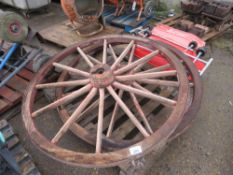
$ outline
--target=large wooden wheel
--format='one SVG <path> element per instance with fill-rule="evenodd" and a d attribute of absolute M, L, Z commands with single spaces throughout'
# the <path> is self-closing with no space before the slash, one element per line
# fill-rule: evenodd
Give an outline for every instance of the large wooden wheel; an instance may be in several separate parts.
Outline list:
<path fill-rule="evenodd" d="M 189 78 L 191 90 L 190 99 L 190 105 L 183 118 L 181 122 L 173 134 L 170 136 L 169 140 L 171 141 L 183 133 L 188 129 L 192 122 L 196 117 L 201 105 L 202 94 L 203 90 L 202 85 L 201 78 L 195 66 L 191 60 L 181 52 L 173 47 L 170 46 L 162 42 L 154 41 L 157 45 L 156 46 L 158 50 L 161 46 L 167 49 L 177 56 L 183 64 L 186 69 L 186 73 Z M 80 120 L 80 122 L 75 123 L 71 129 L 74 134 L 91 144 L 95 145 L 96 141 L 96 137 L 95 133 L 96 131 L 89 127 L 92 125 L 91 120 L 94 120 L 94 117 L 89 117 L 91 118 L 86 120 L 90 122 L 88 123 L 84 120 Z M 122 147 L 126 147 L 135 143 L 141 139 L 139 136 L 138 139 L 130 139 L 124 140 L 114 139 L 114 137 L 110 137 L 113 127 L 105 128 L 108 127 L 109 119 L 106 119 L 107 126 L 104 126 L 103 130 L 105 130 L 107 137 L 103 136 L 103 145 L 105 148 L 114 147 L 112 148 Z M 61 105 L 58 109 L 59 115 L 64 122 L 69 118 L 69 111 Z M 90 108 L 83 113 L 83 118 L 84 118 L 91 114 L 95 107 L 97 107 L 98 102 L 94 102 Z M 56 92 L 56 96 L 58 99 L 64 96 L 64 88 L 57 88 Z M 60 82 L 64 82 L 67 76 L 69 76 L 68 72 L 64 71 L 61 75 L 58 80 Z M 165 69 L 170 66 L 166 65 L 162 67 L 161 66 L 160 70 L 164 68 Z M 73 65 L 77 65 L 79 63 L 76 61 L 74 61 Z M 154 81 L 154 86 L 158 85 L 158 82 Z M 115 108 L 115 112 L 113 116 L 115 116 L 117 112 Z M 147 125 L 149 130 L 150 126 Z M 159 84 L 163 86 L 165 84 Z M 143 113 L 142 116 L 146 116 Z M 85 127 L 88 128 L 85 131 Z M 113 122 L 113 119 L 110 121 Z"/>
<path fill-rule="evenodd" d="M 23 119 L 28 133 L 34 144 L 49 156 L 63 162 L 72 165 L 91 167 L 103 167 L 114 166 L 125 161 L 128 161 L 142 156 L 154 149 L 158 150 L 164 146 L 177 127 L 180 123 L 188 107 L 189 87 L 189 83 L 186 72 L 183 66 L 174 54 L 165 48 L 146 39 L 131 36 L 115 35 L 94 39 L 74 45 L 57 55 L 43 67 L 30 84 L 27 90 L 22 109 Z M 111 139 L 111 134 L 114 128 L 118 112 L 121 109 L 144 138 L 136 142 L 129 142 L 125 141 L 125 145 L 115 146 L 116 141 Z M 65 113 L 67 118 L 63 118 L 63 124 L 52 137 L 39 130 L 37 121 L 48 111 L 57 108 Z M 86 153 L 63 147 L 60 143 L 70 128 L 74 132 L 78 130 L 83 133 L 78 136 L 89 143 L 95 141 L 95 151 Z M 166 119 L 157 127 L 153 128 L 145 116 L 144 110 L 140 104 L 140 98 L 145 99 L 151 103 L 158 103 L 169 110 L 169 114 L 163 117 Z M 51 88 L 62 89 L 63 96 L 45 106 L 39 107 L 35 104 L 40 89 Z M 84 118 L 86 112 L 97 107 L 97 128 L 95 138 L 77 123 Z M 67 72 L 70 76 L 64 77 L 64 81 L 60 82 L 48 83 L 44 82 L 45 78 L 54 68 Z M 114 108 L 111 112 L 111 119 L 105 134 L 103 129 L 106 110 L 106 106 L 110 103 L 109 98 L 115 101 Z M 167 97 L 160 95 L 157 91 L 152 88 L 155 86 L 161 87 L 176 88 L 176 95 Z M 169 64 L 159 67 L 150 66 L 151 60 L 159 54 L 163 55 Z M 136 46 L 139 45 L 152 50 L 149 54 L 141 58 L 135 58 L 134 53 Z M 75 101 L 77 105 L 70 114 L 67 109 L 70 103 Z M 123 52 L 119 55 L 115 55 L 114 48 L 124 46 Z M 71 55 L 77 56 L 72 61 L 75 65 L 64 64 Z M 110 145 L 109 148 L 116 147 L 113 149 L 102 149 L 104 140 Z M 130 104 L 125 101 L 127 97 L 132 100 Z M 80 58 L 79 64 L 75 64 L 76 58 Z M 99 54 L 102 59 L 98 59 Z M 53 127 L 53 123 L 50 123 L 51 127 Z"/>

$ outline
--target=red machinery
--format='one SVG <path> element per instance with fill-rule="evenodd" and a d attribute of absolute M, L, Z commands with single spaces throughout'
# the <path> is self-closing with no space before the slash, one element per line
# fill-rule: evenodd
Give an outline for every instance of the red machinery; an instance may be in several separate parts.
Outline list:
<path fill-rule="evenodd" d="M 123 11 L 126 5 L 126 0 L 122 0 L 122 5 L 120 9 L 119 0 L 109 0 L 109 2 L 113 3 L 116 7 L 115 15 L 120 16 Z M 132 1 L 133 5 L 134 6 L 139 5 L 140 9 L 139 10 L 139 14 L 137 20 L 140 20 L 144 7 L 144 0 L 134 0 Z"/>
<path fill-rule="evenodd" d="M 154 12 L 155 11 L 155 7 L 158 5 L 159 1 L 160 0 L 122 0 L 121 4 L 120 1 L 121 0 L 108 0 L 106 1 L 112 3 L 116 7 L 115 14 L 116 16 L 120 16 L 126 8 L 126 4 L 127 2 L 132 4 L 132 10 L 135 10 L 137 5 L 138 7 L 138 11 L 139 11 L 137 19 L 137 21 L 140 21 L 142 14 L 147 17 L 151 16 Z"/>
<path fill-rule="evenodd" d="M 205 47 L 206 43 L 201 39 L 195 35 L 193 34 L 182 31 L 163 24 L 159 24 L 152 29 L 151 34 L 149 37 L 151 40 L 160 41 L 165 43 L 179 50 L 186 55 L 193 61 L 200 73 L 200 75 L 204 75 L 203 74 L 212 62 L 213 58 L 209 59 L 209 61 L 206 61 L 202 59 L 201 58 L 205 55 L 206 51 Z M 166 60 L 164 59 L 162 55 L 159 55 L 152 59 L 150 63 L 157 67 L 157 66 L 161 66 L 167 64 Z M 146 55 L 151 51 L 140 46 L 138 46 L 135 52 L 135 55 L 140 58 Z M 145 34 L 148 34 L 148 29 L 144 30 L 140 28 L 141 29 L 134 29 L 131 33 L 136 33 L 145 37 L 144 33 Z"/>

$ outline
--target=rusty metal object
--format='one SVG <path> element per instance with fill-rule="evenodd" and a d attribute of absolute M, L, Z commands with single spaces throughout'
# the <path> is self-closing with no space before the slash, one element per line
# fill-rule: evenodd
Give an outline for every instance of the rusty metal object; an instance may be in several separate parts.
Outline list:
<path fill-rule="evenodd" d="M 143 14 L 147 17 L 151 16 L 154 12 L 155 11 L 155 7 L 158 5 L 159 1 L 155 0 L 154 1 L 150 0 L 122 0 L 121 4 L 119 0 L 106 0 L 109 2 L 113 4 L 114 4 L 115 8 L 116 8 L 115 13 L 116 16 L 120 16 L 123 12 L 126 7 L 127 2 L 131 4 L 132 6 L 132 8 L 136 8 L 137 5 L 139 8 L 139 13 L 137 19 L 137 21 L 140 21 L 142 14 Z"/>
<path fill-rule="evenodd" d="M 210 30 L 210 28 L 209 27 L 198 24 L 194 24 L 196 25 L 193 27 L 201 29 L 204 33 L 205 34 L 207 34 Z"/>
<path fill-rule="evenodd" d="M 228 26 L 229 26 L 233 24 L 233 3 L 228 1 L 208 0 L 182 0 L 181 2 L 181 6 L 184 13 L 189 15 L 189 20 L 194 21 L 195 25 L 199 23 L 202 27 L 200 29 L 200 25 L 198 28 L 197 26 L 189 30 L 189 32 L 193 33 L 201 37 L 205 35 L 206 34 L 206 30 L 203 27 L 205 27 L 211 28 L 219 32 L 223 30 L 226 30 L 228 24 Z"/>
<path fill-rule="evenodd" d="M 66 49 L 61 53 L 56 56 L 44 66 L 32 81 L 27 90 L 27 93 L 23 103 L 22 111 L 24 124 L 29 135 L 34 144 L 49 156 L 60 161 L 72 165 L 90 167 L 105 167 L 117 165 L 123 162 L 143 156 L 148 153 L 153 149 L 157 150 L 164 146 L 168 140 L 169 136 L 172 134 L 179 124 L 186 110 L 189 93 L 189 85 L 185 71 L 182 65 L 172 53 L 161 46 L 161 52 L 167 55 L 167 60 L 178 75 L 174 75 L 173 71 L 167 71 L 147 73 L 140 72 L 130 75 L 126 75 L 136 68 L 141 67 L 158 53 L 156 45 L 148 40 L 132 36 L 121 36 L 110 36 L 94 39 L 86 42 L 80 43 Z M 103 88 L 94 87 L 89 83 L 82 88 L 69 93 L 61 99 L 53 103 L 38 110 L 33 107 L 35 104 L 35 98 L 37 93 L 36 86 L 41 83 L 46 75 L 52 70 L 54 66 L 74 74 L 88 78 L 92 72 L 87 72 L 58 63 L 73 53 L 75 53 L 77 48 L 83 60 L 90 69 L 96 66 L 89 56 L 83 52 L 89 45 L 103 47 L 103 54 L 102 63 L 107 65 L 110 58 L 106 53 L 108 44 L 114 45 L 125 44 L 129 44 L 119 57 L 115 57 L 113 52 L 114 63 L 110 66 L 112 71 L 114 71 L 114 80 L 111 85 Z M 102 125 L 104 110 L 105 94 L 112 96 L 128 116 L 144 137 L 140 142 L 123 149 L 117 149 L 113 151 L 109 151 L 105 152 L 102 148 Z M 57 143 L 68 129 L 71 129 L 80 115 L 97 92 L 99 92 L 99 105 L 98 129 L 96 137 L 96 153 L 81 153 L 77 151 L 72 151 L 57 145 Z M 151 135 L 121 99 L 115 91 L 117 89 L 121 89 L 149 99 L 155 100 L 167 106 L 173 106 L 171 113 L 166 121 L 155 131 Z M 55 107 L 62 107 L 64 103 L 76 98 L 85 92 L 89 93 L 75 110 L 52 140 L 47 139 L 43 134 L 38 131 L 36 125 L 36 120 L 33 118 L 39 119 L 39 114 Z M 123 82 L 130 78 L 133 82 L 142 75 L 150 80 L 156 77 L 166 76 L 179 77 L 179 83 L 177 100 L 166 98 L 151 92 L 133 87 Z M 136 44 L 146 47 L 151 47 L 154 51 L 150 54 L 140 59 L 126 65 L 118 66 L 134 46 Z M 103 69 L 96 72 L 100 76 Z M 103 81 L 102 77 L 98 81 Z"/>
<path fill-rule="evenodd" d="M 83 23 L 85 24 L 98 21 L 99 17 L 102 15 L 104 7 L 104 2 L 103 0 L 97 1 L 93 1 L 95 2 L 88 0 L 84 1 L 80 0 L 61 0 L 61 5 L 64 11 L 68 17 L 71 21 L 72 22 L 76 21 L 77 22 Z"/>
<path fill-rule="evenodd" d="M 188 13 L 195 14 L 195 15 L 199 14 L 203 11 L 205 3 L 205 0 L 182 0 L 181 3 L 181 7 L 183 11 Z"/>
<path fill-rule="evenodd" d="M 213 0 L 215 1 L 209 0 L 182 0 L 181 3 L 181 7 L 183 11 L 189 14 L 196 15 L 197 18 L 199 14 L 205 17 L 208 17 L 214 20 L 218 21 L 222 21 L 229 22 L 231 19 L 232 21 L 233 9 L 233 3 L 228 1 L 221 1 Z"/>
<path fill-rule="evenodd" d="M 181 29 L 183 31 L 188 31 L 194 27 L 194 22 L 187 20 L 183 19 L 181 20 L 176 24 L 176 28 Z"/>
<path fill-rule="evenodd" d="M 66 14 L 70 21 L 74 29 L 78 30 L 77 33 L 82 36 L 91 36 L 102 31 L 103 29 L 103 25 L 99 23 L 99 21 L 104 9 L 104 0 L 96 1 L 88 0 L 84 1 L 80 0 L 61 0 L 61 5 L 64 12 Z"/>
<path fill-rule="evenodd" d="M 215 19 L 218 20 L 225 21 L 230 17 L 228 16 L 232 16 L 233 12 L 233 4 L 232 2 L 222 1 L 214 1 L 207 3 L 204 9 L 203 10 L 203 14 L 210 17 Z"/>
<path fill-rule="evenodd" d="M 126 5 L 126 0 L 123 0 L 122 3 L 121 7 L 120 8 L 120 4 L 119 0 L 108 0 L 108 2 L 112 3 L 115 7 L 116 8 L 115 13 L 116 17 L 117 16 L 121 15 Z"/>

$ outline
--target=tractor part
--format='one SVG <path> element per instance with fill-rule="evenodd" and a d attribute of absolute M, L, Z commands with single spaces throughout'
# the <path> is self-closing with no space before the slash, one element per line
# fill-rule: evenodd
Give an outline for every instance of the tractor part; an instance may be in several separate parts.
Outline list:
<path fill-rule="evenodd" d="M 207 26 L 216 28 L 217 31 L 221 31 L 223 26 L 226 24 L 230 24 L 232 23 L 233 15 L 233 3 L 228 1 L 221 1 L 215 0 L 211 1 L 207 0 L 181 0 L 181 5 L 183 12 L 189 15 L 190 15 L 191 19 L 203 25 L 205 24 Z M 203 29 L 201 28 L 195 27 L 197 28 L 191 29 L 193 33 L 200 33 L 199 36 L 203 36 Z"/>
<path fill-rule="evenodd" d="M 211 58 L 207 61 L 196 57 L 197 56 L 195 52 L 196 51 L 188 50 L 187 46 L 194 40 L 197 44 L 197 48 L 205 47 L 206 43 L 200 38 L 192 34 L 182 31 L 181 31 L 169 26 L 160 24 L 160 25 L 155 26 L 152 31 L 152 35 L 149 38 L 152 40 L 158 41 L 162 41 L 176 48 L 182 52 L 186 55 L 193 61 L 195 60 L 195 64 L 200 73 L 200 75 L 203 75 L 205 71 L 206 71 L 213 61 L 213 58 Z M 161 66 L 167 63 L 162 60 L 164 59 L 157 59 L 157 66 Z"/>
<path fill-rule="evenodd" d="M 77 34 L 81 36 L 86 37 L 94 35 L 102 31 L 104 27 L 103 26 L 100 22 L 101 17 L 104 9 L 104 0 L 97 1 L 89 0 L 84 1 L 80 0 L 61 0 L 61 5 L 64 12 L 67 16 L 69 19 L 74 30 L 77 30 Z"/>
<path fill-rule="evenodd" d="M 192 41 L 188 46 L 188 50 L 195 50 L 196 49 L 198 45 L 196 41 Z"/>
<path fill-rule="evenodd" d="M 6 12 L 0 11 L 0 37 L 4 40 L 8 41 L 9 42 L 22 42 L 27 38 L 28 34 L 28 25 L 25 19 L 21 16 L 13 12 Z"/>
<path fill-rule="evenodd" d="M 194 24 L 196 25 L 193 27 L 198 28 L 204 31 L 204 34 L 208 33 L 210 30 L 210 28 L 209 27 L 198 24 Z"/>
<path fill-rule="evenodd" d="M 230 20 L 230 18 L 233 14 L 233 3 L 231 2 L 223 1 L 219 1 L 215 0 L 215 1 L 210 2 L 207 4 L 206 5 L 202 12 L 203 14 L 204 15 L 214 19 L 218 21 L 218 20 L 223 21 Z"/>
<path fill-rule="evenodd" d="M 187 20 L 183 19 L 181 20 L 176 24 L 176 28 L 177 28 L 183 31 L 187 31 L 186 32 L 193 28 L 194 24 L 194 22 Z"/>
<path fill-rule="evenodd" d="M 198 48 L 196 52 L 197 56 L 197 58 L 201 58 L 204 57 L 207 51 L 207 48 L 205 47 L 201 47 L 203 48 Z"/>
<path fill-rule="evenodd" d="M 205 1 L 203 0 L 182 0 L 181 3 L 181 7 L 184 12 L 195 15 L 201 14 L 201 13 L 203 10 L 205 6 Z"/>
<path fill-rule="evenodd" d="M 44 65 L 32 81 L 27 89 L 27 93 L 23 102 L 22 113 L 24 123 L 30 138 L 37 148 L 41 150 L 49 156 L 64 163 L 77 166 L 94 167 L 104 167 L 115 166 L 130 160 L 141 157 L 153 150 L 159 151 L 167 142 L 169 137 L 177 127 L 182 119 L 184 114 L 187 109 L 189 93 L 189 83 L 184 68 L 175 55 L 161 46 L 159 50 L 156 44 L 147 39 L 132 36 L 116 35 L 94 39 L 80 43 L 66 49 Z M 113 106 L 117 106 L 123 110 L 135 126 L 144 137 L 138 142 L 125 147 L 107 151 L 102 148 L 106 136 L 103 135 L 103 123 L 107 96 L 118 103 Z M 65 133 L 70 129 L 77 127 L 76 122 L 83 118 L 83 113 L 93 107 L 93 105 L 97 107 L 98 119 L 97 135 L 92 139 L 96 140 L 96 145 L 95 154 L 91 151 L 83 153 L 78 150 L 71 150 L 59 144 Z M 37 128 L 36 120 L 39 120 L 46 111 L 59 107 L 61 112 L 73 100 L 78 101 L 78 106 L 71 115 L 68 113 L 64 123 L 54 137 L 50 138 L 43 132 L 43 135 Z M 153 104 L 154 100 L 166 107 L 170 112 L 167 119 L 154 131 L 143 115 L 140 105 L 138 105 L 136 96 L 141 96 L 149 101 Z M 37 108 L 35 100 L 39 89 L 50 88 L 64 88 L 67 87 L 71 90 L 65 96 L 41 108 Z M 141 85 L 140 81 L 142 77 L 148 80 L 157 81 L 159 86 L 163 85 L 177 88 L 175 97 L 163 97 Z M 63 82 L 47 83 L 43 82 L 45 77 L 55 67 L 63 71 L 68 71 L 75 80 L 68 80 Z M 158 72 L 146 62 L 151 63 L 152 58 L 161 52 L 168 57 L 165 58 L 172 70 L 168 70 L 164 67 Z M 71 67 L 58 62 L 64 61 L 66 57 L 75 53 L 79 53 L 80 60 L 79 66 L 84 66 L 86 62 L 86 67 L 81 67 L 86 70 L 75 67 Z M 133 53 L 136 45 L 150 47 L 153 51 L 144 57 L 136 60 Z M 134 98 L 133 102 L 137 107 L 130 108 L 121 97 L 121 95 L 124 91 Z M 121 45 L 127 45 L 120 56 L 116 56 L 112 46 Z M 102 60 L 95 59 L 93 55 L 88 55 L 100 49 L 101 49 Z M 110 124 L 108 128 L 112 128 L 115 124 L 114 120 L 117 112 L 114 112 Z M 138 119 L 132 111 L 134 108 L 140 116 Z M 110 58 L 107 54 L 107 50 L 108 46 L 112 54 Z M 175 78 L 175 81 L 165 80 L 169 77 Z M 165 78 L 164 82 L 155 78 Z M 81 132 L 86 132 L 80 126 L 79 128 Z M 77 90 L 70 87 L 79 87 Z M 179 77 L 179 81 L 177 83 L 177 77 Z M 144 70 L 140 69 L 145 66 Z M 130 55 L 127 60 L 128 53 Z M 85 96 L 86 92 L 89 95 Z M 53 127 L 51 122 L 50 127 Z M 145 124 L 142 125 L 140 121 Z"/>
<path fill-rule="evenodd" d="M 196 35 L 196 36 L 201 37 L 205 36 L 205 34 L 206 34 L 210 31 L 209 27 L 198 24 L 195 24 L 194 27 L 187 31 L 189 32 Z"/>

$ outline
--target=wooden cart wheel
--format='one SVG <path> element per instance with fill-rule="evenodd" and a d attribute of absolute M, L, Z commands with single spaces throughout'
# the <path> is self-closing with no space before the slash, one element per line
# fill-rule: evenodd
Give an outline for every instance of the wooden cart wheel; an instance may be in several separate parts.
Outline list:
<path fill-rule="evenodd" d="M 94 39 L 74 45 L 57 55 L 40 70 L 27 89 L 27 93 L 24 99 L 22 110 L 23 121 L 30 138 L 37 147 L 49 156 L 55 159 L 71 165 L 90 167 L 105 167 L 114 166 L 127 161 L 143 156 L 152 150 L 160 150 L 166 143 L 169 137 L 174 131 L 182 120 L 183 116 L 187 109 L 189 93 L 189 84 L 185 70 L 183 66 L 173 53 L 162 47 L 158 50 L 155 43 L 152 43 L 148 40 L 137 37 L 124 35 L 115 35 Z M 108 150 L 102 149 L 102 143 L 104 136 L 103 129 L 105 113 L 105 107 L 108 103 L 105 96 L 110 96 L 115 102 L 114 106 L 122 110 L 144 137 L 142 140 L 125 148 L 120 148 L 113 150 Z M 75 123 L 82 118 L 85 111 L 92 107 L 93 103 L 97 103 L 98 112 L 95 151 L 83 152 L 71 149 L 60 144 L 68 130 L 80 126 Z M 58 130 L 54 136 L 49 136 L 45 132 L 38 129 L 44 122 L 43 115 L 48 111 L 57 108 L 64 108 L 73 101 L 79 102 L 73 113 L 69 116 L 65 122 Z M 140 97 L 160 104 L 166 107 L 170 112 L 164 122 L 154 130 L 143 115 L 143 110 L 138 102 Z M 66 87 L 65 96 L 43 107 L 37 105 L 36 99 L 39 89 L 50 88 L 59 88 Z M 176 94 L 174 98 L 162 96 L 146 87 L 142 87 L 142 84 L 155 84 L 156 81 L 159 86 L 177 87 Z M 51 73 L 54 67 L 69 73 L 73 79 L 69 79 L 63 82 L 47 83 L 44 82 L 46 76 Z M 166 59 L 169 63 L 169 67 L 151 67 L 147 62 L 152 63 L 154 57 L 159 54 L 166 55 Z M 137 45 L 151 48 L 154 50 L 144 57 L 139 59 L 134 59 L 134 50 Z M 80 62 L 77 66 L 82 66 L 82 70 L 78 67 L 71 67 L 59 62 L 65 62 L 67 57 L 79 53 Z M 135 106 L 135 113 L 124 100 L 122 93 L 127 93 Z M 114 47 L 127 45 L 124 50 L 119 56 L 115 56 Z M 101 51 L 101 60 L 95 59 L 91 53 L 95 52 L 102 47 L 104 52 Z M 115 114 L 114 109 L 111 121 L 108 128 L 113 127 L 115 123 L 114 118 Z M 175 78 L 175 81 L 168 80 L 167 77 Z M 111 52 L 111 56 L 108 56 L 108 47 Z M 80 132 L 85 132 L 85 129 L 80 128 Z M 50 127 L 53 128 L 53 123 L 50 123 Z M 85 62 L 87 66 L 85 70 L 84 66 Z M 37 121 L 41 120 L 39 126 Z"/>
<path fill-rule="evenodd" d="M 158 50 L 160 46 L 162 46 L 174 53 L 183 63 L 187 70 L 187 76 L 191 77 L 190 80 L 190 85 L 192 88 L 191 100 L 192 102 L 181 122 L 176 130 L 171 136 L 168 140 L 173 140 L 184 132 L 190 126 L 192 122 L 196 117 L 201 105 L 202 93 L 203 89 L 201 79 L 197 70 L 195 66 L 192 62 L 188 57 L 178 50 L 162 42 L 158 41 L 152 41 L 157 44 Z M 95 131 L 88 126 L 92 125 L 90 118 L 90 123 L 83 121 L 78 122 L 74 125 L 78 125 L 80 126 L 75 126 L 71 128 L 72 132 L 84 140 L 91 144 L 95 145 L 96 139 Z M 129 140 L 117 140 L 107 137 L 103 137 L 103 147 L 107 148 L 111 147 L 115 148 L 120 147 L 126 147 L 138 141 L 142 138 L 140 136 L 136 141 L 135 139 Z M 64 122 L 67 120 L 70 114 L 63 106 L 58 108 L 59 115 Z M 58 99 L 64 96 L 64 88 L 58 88 L 56 91 L 56 96 Z M 63 83 L 68 75 L 68 72 L 63 72 L 58 80 Z M 92 113 L 94 106 L 98 106 L 94 103 L 91 110 L 85 112 L 87 114 L 82 117 L 85 118 Z M 73 66 L 77 65 L 79 63 L 76 61 L 74 61 Z M 86 129 L 83 133 L 83 131 L 79 129 L 81 128 L 85 129 L 85 127 L 90 129 Z M 105 125 L 104 130 L 107 130 Z M 106 119 L 107 123 L 110 121 Z M 106 118 L 109 116 L 105 117 Z"/>

